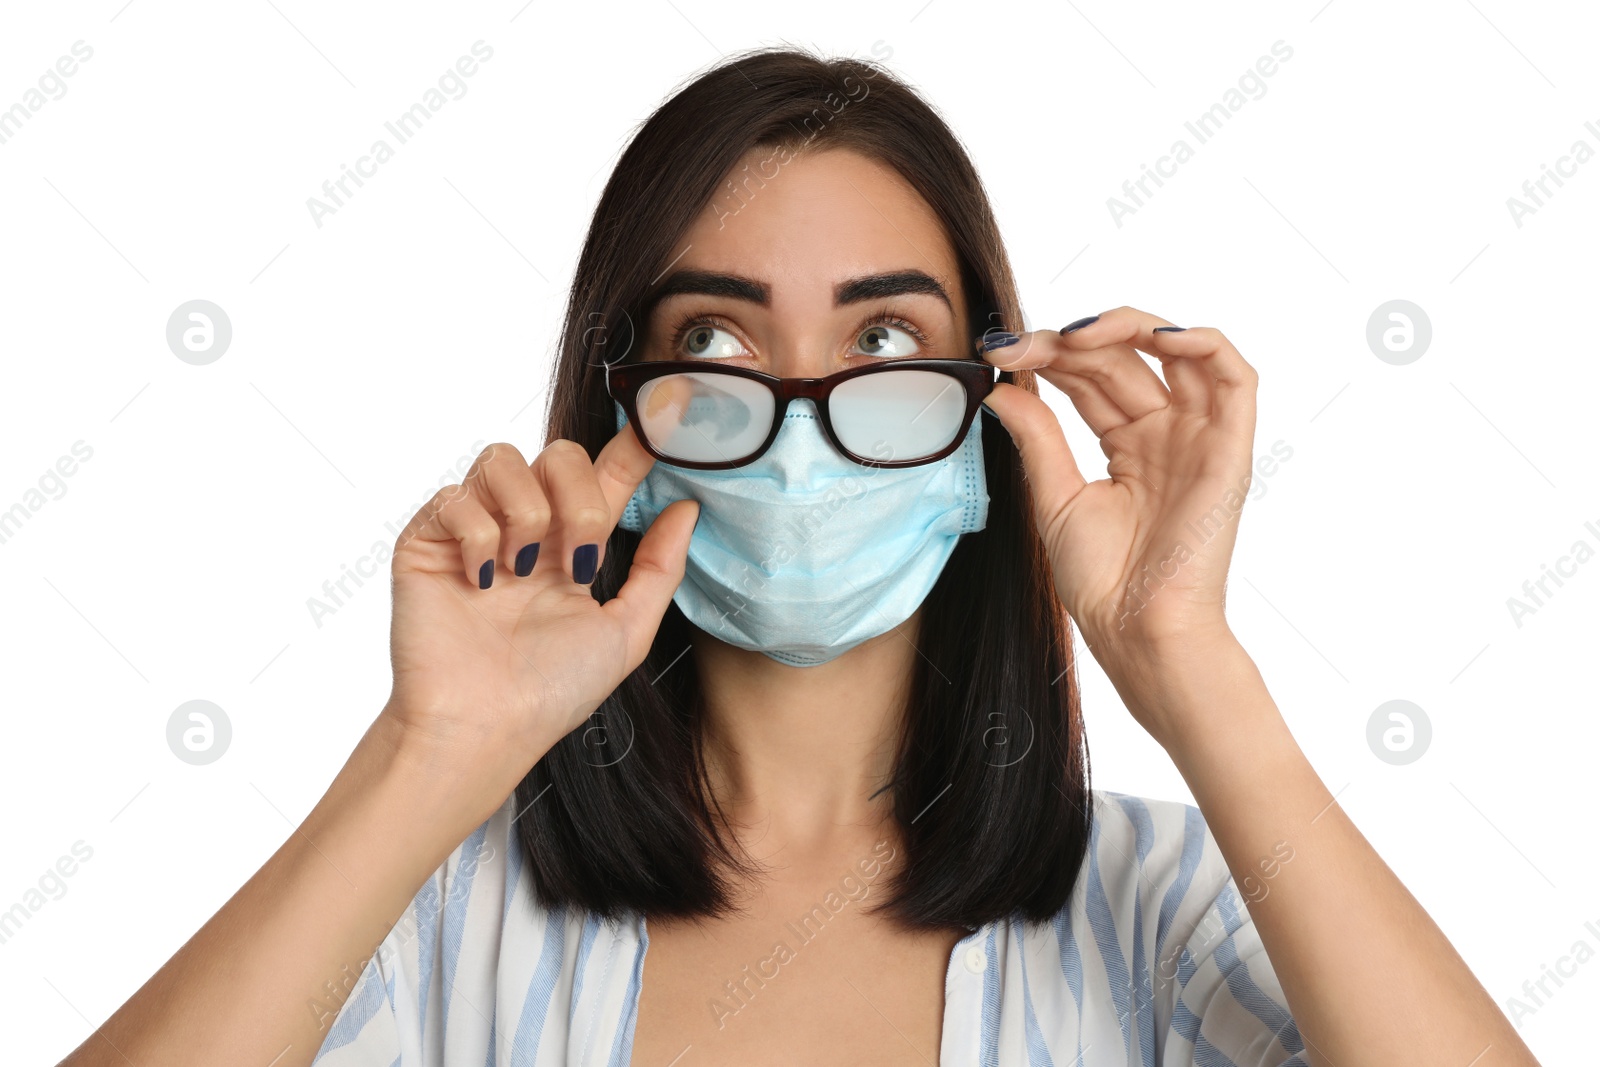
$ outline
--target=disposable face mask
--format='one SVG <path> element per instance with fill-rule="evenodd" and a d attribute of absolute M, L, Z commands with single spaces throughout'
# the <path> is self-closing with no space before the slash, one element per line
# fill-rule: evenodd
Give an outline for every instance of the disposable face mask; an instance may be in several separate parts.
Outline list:
<path fill-rule="evenodd" d="M 930 592 L 961 535 L 985 528 L 989 501 L 981 442 L 981 414 L 974 418 L 958 450 L 936 462 L 896 469 L 864 467 L 840 454 L 825 438 L 811 400 L 794 400 L 770 449 L 756 461 L 734 469 L 701 471 L 656 462 L 628 502 L 618 525 L 640 533 L 672 502 L 690 497 L 700 502 L 700 513 L 689 547 L 684 578 L 673 598 L 690 622 L 720 640 L 796 667 L 823 664 L 870 638 L 886 633 L 910 617 Z M 620 406 L 615 404 L 618 430 L 628 422 Z"/>

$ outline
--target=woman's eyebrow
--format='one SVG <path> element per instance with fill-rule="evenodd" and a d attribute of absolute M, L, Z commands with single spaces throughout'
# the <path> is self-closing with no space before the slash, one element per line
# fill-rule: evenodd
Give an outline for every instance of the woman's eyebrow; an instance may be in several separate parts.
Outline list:
<path fill-rule="evenodd" d="M 659 302 L 670 296 L 689 293 L 729 297 L 767 306 L 770 302 L 770 287 L 767 283 L 736 274 L 689 269 L 671 273 L 647 299 L 644 314 L 648 315 Z M 835 307 L 874 299 L 905 294 L 928 294 L 936 296 L 953 311 L 953 306 L 944 287 L 931 275 L 914 268 L 855 277 L 838 283 L 834 290 Z"/>
<path fill-rule="evenodd" d="M 731 297 L 766 306 L 770 303 L 770 288 L 766 283 L 735 274 L 691 269 L 673 271 L 648 297 L 644 308 L 646 315 L 660 302 L 670 296 L 689 293 Z"/>
<path fill-rule="evenodd" d="M 954 310 L 948 295 L 938 280 L 923 271 L 912 269 L 861 276 L 844 281 L 835 287 L 835 306 L 902 294 L 930 294 L 938 297 L 950 310 Z"/>

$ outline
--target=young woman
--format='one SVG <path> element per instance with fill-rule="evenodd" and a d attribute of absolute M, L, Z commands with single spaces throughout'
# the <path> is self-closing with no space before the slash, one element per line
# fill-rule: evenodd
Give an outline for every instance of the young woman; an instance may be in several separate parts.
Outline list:
<path fill-rule="evenodd" d="M 1534 1060 L 1441 932 L 1357 831 L 1311 768 L 1224 617 L 1224 578 L 1251 469 L 1256 374 L 1222 333 L 1126 307 L 1027 334 L 996 222 L 971 163 L 945 124 L 910 89 L 873 65 L 774 48 L 737 56 L 686 85 L 638 130 L 599 201 L 571 290 L 545 444 L 532 458 L 501 442 L 415 516 L 394 548 L 391 696 L 321 802 L 265 866 L 66 1063 L 348 1065 L 871 1063 L 1493 1065 Z M 1199 807 L 1091 790 L 1074 674 L 1069 617 L 1135 717 L 1175 760 Z M 1110 477 L 1087 483 L 1036 380 L 1062 390 L 1102 442 Z"/>

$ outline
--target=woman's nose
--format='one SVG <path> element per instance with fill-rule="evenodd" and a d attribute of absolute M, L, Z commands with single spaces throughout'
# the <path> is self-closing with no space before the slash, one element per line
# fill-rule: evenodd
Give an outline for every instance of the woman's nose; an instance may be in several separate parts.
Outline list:
<path fill-rule="evenodd" d="M 781 378 L 822 378 L 845 368 L 838 340 L 833 336 L 808 332 L 777 337 L 769 352 L 768 373 Z"/>

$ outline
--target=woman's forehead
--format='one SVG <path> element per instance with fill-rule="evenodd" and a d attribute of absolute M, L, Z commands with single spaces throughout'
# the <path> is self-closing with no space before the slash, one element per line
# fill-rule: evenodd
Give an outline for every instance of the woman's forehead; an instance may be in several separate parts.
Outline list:
<path fill-rule="evenodd" d="M 775 302 L 790 297 L 831 298 L 836 286 L 850 278 L 915 268 L 936 277 L 954 297 L 960 290 L 956 257 L 940 220 L 923 198 L 894 170 L 851 149 L 833 149 L 796 156 L 781 164 L 769 149 L 757 149 L 733 169 L 684 238 L 684 248 L 672 267 L 732 273 L 768 282 Z"/>

